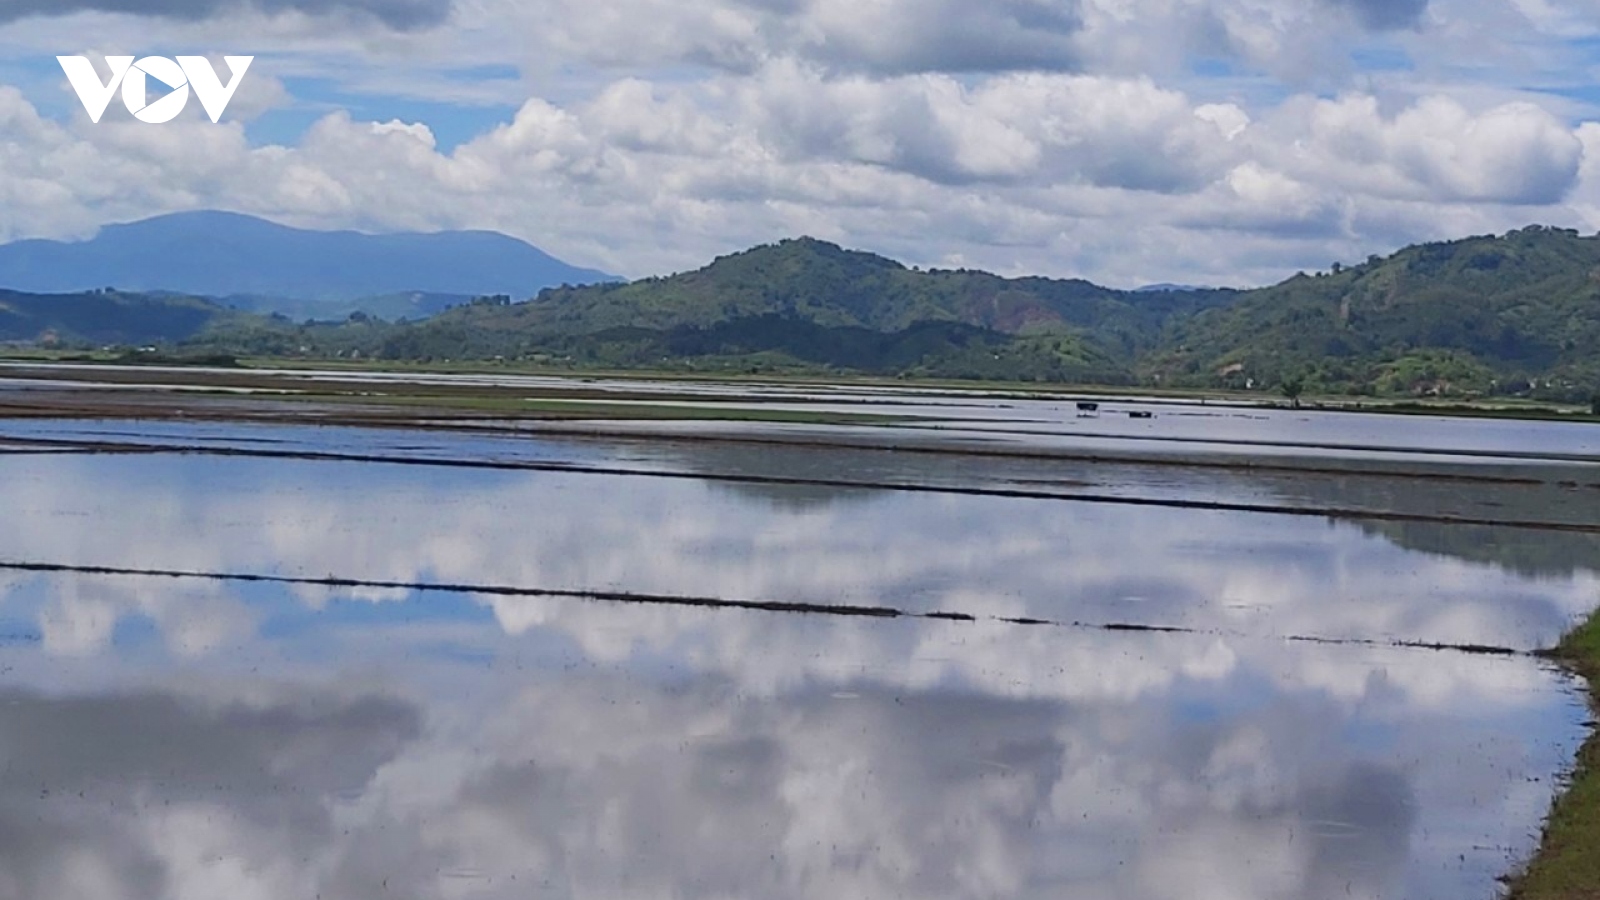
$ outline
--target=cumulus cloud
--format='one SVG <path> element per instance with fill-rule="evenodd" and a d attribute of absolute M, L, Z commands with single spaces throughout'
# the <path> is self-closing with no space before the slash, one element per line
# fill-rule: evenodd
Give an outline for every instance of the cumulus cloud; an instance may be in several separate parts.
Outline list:
<path fill-rule="evenodd" d="M 224 124 L 203 130 L 133 124 L 114 102 L 109 122 L 95 129 L 20 91 L 0 89 L 0 115 L 17 137 L 0 146 L 0 238 L 82 236 L 100 224 L 180 209 L 217 206 L 309 226 L 387 229 L 482 227 L 508 231 L 575 261 L 634 276 L 686 268 L 754 243 L 806 233 L 928 264 L 972 265 L 1006 272 L 1084 276 L 1123 287 L 1156 281 L 1249 285 L 1416 242 L 1543 223 L 1579 227 L 1593 220 L 1575 100 L 1460 84 L 1459 70 L 1440 70 L 1451 53 L 1503 61 L 1504 45 L 1529 51 L 1573 29 L 1573 4 L 1550 0 L 1485 13 L 1464 0 L 1375 4 L 1354 0 L 1016 0 L 989 4 L 915 4 L 899 0 L 618 0 L 597 6 L 572 0 L 478 0 L 451 11 L 451 27 L 388 34 L 376 42 L 302 16 L 264 17 L 290 0 L 262 0 L 241 20 L 264 26 L 262 54 Z M 326 78 L 367 99 L 388 92 L 433 102 L 462 100 L 472 67 L 511 62 L 522 75 L 494 71 L 495 100 L 518 105 L 502 124 L 465 137 L 448 118 L 330 113 L 290 141 L 268 144 L 234 124 L 289 107 L 302 116 L 322 98 L 291 96 L 285 84 Z M 148 10 L 219 10 L 220 19 L 168 19 L 160 27 L 201 45 L 232 27 L 221 0 L 169 1 Z M 294 9 L 388 15 L 398 28 L 446 5 L 301 2 Z M 1352 53 L 1371 48 L 1432 69 L 1428 77 L 1363 74 Z M 121 16 L 82 18 L 94 47 L 119 45 L 135 34 Z M 3 28 L 41 48 L 55 47 L 46 19 Z M 1225 76 L 1196 75 L 1197 61 L 1231 67 Z"/>
<path fill-rule="evenodd" d="M 1531 103 L 1511 103 L 1474 113 L 1447 96 L 1426 97 L 1392 115 L 1384 115 L 1375 97 L 1349 96 L 1335 100 L 1319 100 L 1287 112 L 1299 119 L 1290 126 L 1307 134 L 1290 158 L 1304 176 L 1324 181 L 1332 178 L 1353 191 L 1424 201 L 1486 202 L 1535 206 L 1557 204 L 1575 186 L 1584 157 L 1583 145 L 1571 127 Z"/>
<path fill-rule="evenodd" d="M 738 71 L 751 71 L 774 59 L 802 60 L 834 71 L 888 75 L 924 72 L 995 72 L 1025 70 L 1070 70 L 1078 67 L 1082 53 L 1078 39 L 1082 24 L 1078 0 L 1002 0 L 979 4 L 953 0 L 868 0 L 705 0 L 676 4 L 667 0 L 616 0 L 601 7 L 578 0 L 548 0 L 506 13 L 553 30 L 554 41 L 566 52 L 607 65 L 637 65 L 640 61 L 687 62 Z"/>
<path fill-rule="evenodd" d="M 794 48 L 816 59 L 846 68 L 860 68 L 889 73 L 932 71 L 953 72 L 991 72 L 1029 69 L 1056 70 L 1077 68 L 1080 51 L 1075 39 L 1083 24 L 1076 0 L 1000 0 L 978 4 L 957 0 L 813 0 L 806 7 Z"/>
<path fill-rule="evenodd" d="M 81 12 L 102 12 L 190 20 L 204 19 L 247 9 L 271 15 L 291 12 L 312 15 L 348 16 L 375 20 L 391 28 L 405 30 L 436 26 L 447 20 L 451 10 L 451 0 L 10 0 L 0 8 L 0 23 L 30 17 L 63 16 Z"/>
<path fill-rule="evenodd" d="M 1111 283 L 1272 281 L 1300 268 L 1386 251 L 1406 242 L 1518 227 L 1533 218 L 1571 225 L 1582 212 L 1562 205 L 1583 178 L 1584 144 L 1561 118 L 1526 101 L 1485 105 L 1437 94 L 1412 100 L 1352 92 L 1330 99 L 1297 94 L 1266 110 L 1197 98 L 1146 78 L 1035 72 L 960 79 L 947 75 L 833 75 L 812 65 L 777 61 L 755 73 L 688 85 L 624 77 L 566 104 L 530 99 L 506 123 L 446 151 L 423 122 L 366 122 L 339 111 L 321 118 L 292 145 L 253 146 L 237 123 L 178 122 L 155 129 L 137 122 L 61 123 L 42 116 L 18 90 L 0 90 L 0 115 L 13 137 L 1 147 L 0 236 L 73 236 L 102 223 L 186 208 L 221 207 L 313 226 L 413 229 L 484 227 L 508 231 L 581 263 L 635 275 L 698 266 L 716 254 L 805 232 L 932 265 L 954 260 L 1004 271 L 1086 276 Z M 1218 231 L 1257 239 L 1248 247 Z"/>
<path fill-rule="evenodd" d="M 767 71 L 762 81 L 743 95 L 744 109 L 761 137 L 796 162 L 823 159 L 885 167 L 939 183 L 1001 182 L 1074 183 L 1128 190 L 1176 191 L 1201 185 L 1229 155 L 1227 142 L 1244 128 L 1249 118 L 1236 107 L 1221 104 L 1194 111 L 1181 93 L 1163 90 L 1145 80 L 1042 74 L 996 76 L 971 89 L 949 76 L 927 75 L 883 81 L 821 78 L 803 68 L 783 67 Z"/>
<path fill-rule="evenodd" d="M 1385 30 L 1409 27 L 1416 25 L 1428 9 L 1429 0 L 1321 0 L 1328 5 L 1347 10 L 1356 16 L 1365 27 L 1376 30 Z"/>
<path fill-rule="evenodd" d="M 561 55 L 605 66 L 626 68 L 685 63 L 747 74 L 776 59 L 813 64 L 833 73 L 887 77 L 917 73 L 1092 72 L 1098 70 L 1180 72 L 1187 58 L 1224 58 L 1301 76 L 1350 68 L 1344 53 L 1373 33 L 1420 26 L 1428 0 L 1011 0 L 971 3 L 960 0 L 861 0 L 612 0 L 601 7 L 575 0 L 540 0 L 536 3 L 484 0 L 478 17 L 523 23 L 533 41 L 548 41 Z"/>

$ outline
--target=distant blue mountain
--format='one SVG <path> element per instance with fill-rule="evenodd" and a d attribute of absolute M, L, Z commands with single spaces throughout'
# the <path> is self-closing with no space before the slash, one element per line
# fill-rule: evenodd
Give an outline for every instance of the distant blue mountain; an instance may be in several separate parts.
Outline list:
<path fill-rule="evenodd" d="M 28 240 L 0 246 L 0 288 L 39 293 L 75 292 L 110 287 L 123 291 L 168 291 L 216 297 L 244 296 L 344 303 L 377 296 L 405 294 L 476 295 L 504 294 L 522 300 L 547 287 L 618 280 L 603 272 L 571 266 L 518 239 L 494 232 L 478 231 L 371 235 L 347 231 L 329 232 L 298 229 L 239 214 L 205 211 L 172 214 L 103 228 L 93 239 L 79 242 Z"/>

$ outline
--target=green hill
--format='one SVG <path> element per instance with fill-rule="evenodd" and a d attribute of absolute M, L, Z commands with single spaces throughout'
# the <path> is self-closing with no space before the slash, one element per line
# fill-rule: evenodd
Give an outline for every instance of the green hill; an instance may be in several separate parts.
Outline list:
<path fill-rule="evenodd" d="M 212 329 L 234 327 L 240 315 L 208 300 L 184 296 L 125 293 L 109 290 L 62 294 L 32 294 L 0 289 L 0 341 L 45 344 L 81 345 L 174 343 L 194 339 Z"/>
<path fill-rule="evenodd" d="M 418 323 L 392 323 L 361 313 L 344 322 L 301 324 L 224 310 L 204 300 L 112 294 L 65 295 L 49 304 L 32 295 L 0 295 L 0 340 L 32 340 L 45 333 L 92 342 L 183 340 L 199 350 L 246 354 L 422 360 L 519 359 L 580 366 L 710 371 L 834 371 L 920 376 L 1275 390 L 1287 382 L 1302 382 L 1309 391 L 1411 395 L 1531 395 L 1547 399 L 1585 400 L 1600 387 L 1600 237 L 1533 226 L 1513 233 L 1409 247 L 1393 255 L 1248 291 L 1193 289 L 1119 291 L 1080 280 L 1001 277 L 976 270 L 924 270 L 813 239 L 788 240 L 720 258 L 695 271 L 633 282 L 547 289 L 521 304 L 506 296 L 482 297 Z"/>
<path fill-rule="evenodd" d="M 548 289 L 506 313 L 520 324 L 564 333 L 586 333 L 622 326 L 658 329 L 709 325 L 768 315 L 802 319 L 825 327 L 852 326 L 887 332 L 903 330 L 923 321 L 955 322 L 1009 334 L 1083 331 L 1131 350 L 1144 345 L 1171 316 L 1228 302 L 1231 291 L 1125 292 L 1101 287 L 1085 281 L 1038 278 L 1007 279 L 980 271 L 918 270 L 874 254 L 848 250 L 819 240 L 802 237 L 719 258 L 701 270 L 629 283 Z"/>
<path fill-rule="evenodd" d="M 554 355 L 596 365 L 653 366 L 696 360 L 711 368 L 822 366 L 866 372 L 986 378 L 1131 382 L 1133 359 L 1156 348 L 1170 320 L 1233 301 L 1230 290 L 1120 292 L 1083 281 L 1036 278 L 1008 279 L 981 271 L 914 270 L 892 260 L 803 237 L 723 257 L 696 271 L 626 283 L 547 289 L 527 303 L 477 302 L 387 337 L 370 351 L 392 358 Z"/>
<path fill-rule="evenodd" d="M 812 239 L 791 240 L 720 258 L 700 270 L 628 283 L 545 290 L 526 304 L 481 304 L 453 310 L 373 349 L 381 355 L 406 357 L 552 354 L 582 364 L 657 367 L 698 363 L 708 367 L 823 365 L 855 371 L 1201 387 L 1270 388 L 1299 379 L 1312 391 L 1448 395 L 1533 392 L 1576 399 L 1600 383 L 1600 238 L 1534 226 L 1510 234 L 1411 247 L 1387 257 L 1250 291 L 1202 290 L 1118 291 L 1079 280 L 1009 279 L 978 271 L 921 270 Z"/>
<path fill-rule="evenodd" d="M 1394 393 L 1519 392 L 1532 386 L 1580 393 L 1600 383 L 1600 237 L 1584 237 L 1571 230 L 1531 227 L 1499 237 L 1488 236 L 1409 247 L 1390 257 L 1313 276 L 1301 275 L 1273 287 L 1242 293 L 1231 306 L 1201 312 L 1177 324 L 1159 350 L 1138 362 L 1143 375 L 1171 383 L 1275 383 L 1289 377 L 1306 377 L 1314 387 Z"/>

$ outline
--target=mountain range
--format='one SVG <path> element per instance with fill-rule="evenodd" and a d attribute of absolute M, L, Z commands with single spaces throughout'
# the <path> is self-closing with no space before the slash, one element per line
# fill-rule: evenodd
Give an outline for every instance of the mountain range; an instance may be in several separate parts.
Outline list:
<path fill-rule="evenodd" d="M 1507 394 L 1585 401 L 1600 388 L 1600 237 L 1536 225 L 1510 233 L 1411 246 L 1396 253 L 1250 290 L 1183 288 L 1123 291 L 1076 279 L 1006 278 L 975 270 L 927 270 L 806 237 L 787 240 L 718 258 L 702 269 L 630 282 L 548 287 L 524 303 L 487 295 L 419 322 L 399 323 L 363 315 L 338 323 L 296 323 L 288 318 L 254 315 L 187 298 L 169 298 L 189 310 L 164 337 L 202 352 L 421 360 L 524 359 L 551 365 L 735 372 L 832 371 L 907 376 L 1277 390 L 1291 383 L 1313 392 L 1462 395 Z M 103 330 L 93 315 L 49 319 L 45 301 L 0 295 L 0 339 L 27 338 L 50 320 L 57 336 L 100 342 Z M 101 294 L 56 301 L 57 309 L 108 300 Z M 7 318 L 6 308 L 33 310 L 31 319 Z M 191 312 L 197 302 L 210 310 L 197 325 Z M 155 314 L 124 297 L 134 316 Z"/>
<path fill-rule="evenodd" d="M 275 312 L 297 318 L 342 319 L 356 311 L 389 317 L 402 310 L 417 318 L 482 295 L 530 296 L 544 287 L 615 280 L 604 272 L 572 266 L 520 240 L 499 233 L 480 231 L 384 234 L 296 229 L 253 217 L 226 212 L 200 211 L 170 214 L 131 223 L 105 226 L 92 239 L 76 242 L 26 240 L 0 246 L 0 287 L 32 293 L 71 293 L 111 288 L 124 293 L 161 291 L 220 299 L 225 305 L 268 314 Z"/>

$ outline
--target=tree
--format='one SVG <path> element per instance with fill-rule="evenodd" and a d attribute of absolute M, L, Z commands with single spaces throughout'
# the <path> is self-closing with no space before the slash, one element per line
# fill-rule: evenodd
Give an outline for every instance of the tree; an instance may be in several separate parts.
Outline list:
<path fill-rule="evenodd" d="M 1596 416 L 1600 416 L 1600 391 L 1596 391 L 1590 398 L 1590 414 Z"/>
<path fill-rule="evenodd" d="M 1280 387 L 1282 395 L 1291 402 L 1292 407 L 1298 409 L 1300 405 L 1300 399 L 1304 390 L 1304 381 L 1300 376 L 1284 379 Z"/>

